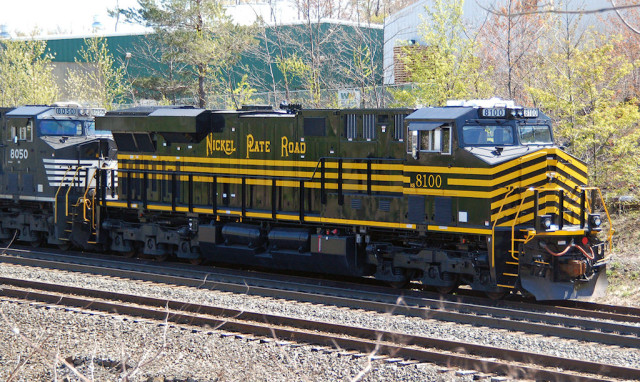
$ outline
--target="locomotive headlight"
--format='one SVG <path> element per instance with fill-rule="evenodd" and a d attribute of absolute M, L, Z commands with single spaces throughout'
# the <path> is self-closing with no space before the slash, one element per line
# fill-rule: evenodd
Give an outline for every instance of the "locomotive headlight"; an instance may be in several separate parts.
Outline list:
<path fill-rule="evenodd" d="M 540 215 L 539 220 L 540 218 L 540 227 L 544 230 L 549 230 L 552 226 L 552 219 L 551 215 Z"/>
<path fill-rule="evenodd" d="M 588 218 L 589 228 L 593 230 L 599 229 L 602 223 L 602 220 L 600 214 L 589 214 Z"/>

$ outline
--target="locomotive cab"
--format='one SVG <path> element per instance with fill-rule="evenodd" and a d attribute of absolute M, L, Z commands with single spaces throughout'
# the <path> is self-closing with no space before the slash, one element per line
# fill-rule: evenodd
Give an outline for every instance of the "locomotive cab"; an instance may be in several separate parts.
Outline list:
<path fill-rule="evenodd" d="M 407 117 L 409 137 L 408 161 L 411 165 L 407 171 L 414 205 L 426 214 L 413 214 L 429 231 L 458 232 L 457 242 L 443 244 L 448 253 L 446 259 L 432 265 L 422 280 L 426 284 L 449 287 L 459 284 L 467 284 L 495 295 L 517 290 L 540 299 L 561 299 L 602 295 L 606 286 L 605 266 L 608 261 L 604 250 L 610 242 L 612 230 L 604 242 L 598 238 L 601 221 L 609 215 L 604 208 L 604 216 L 592 210 L 598 205 L 605 207 L 598 189 L 587 187 L 587 166 L 582 162 L 554 145 L 550 119 L 538 110 L 515 106 L 512 101 L 492 100 L 450 103 L 447 107 L 420 109 Z M 473 264 L 469 272 L 451 272 L 451 265 L 459 263 L 462 258 Z M 464 255 L 459 249 L 471 251 Z"/>

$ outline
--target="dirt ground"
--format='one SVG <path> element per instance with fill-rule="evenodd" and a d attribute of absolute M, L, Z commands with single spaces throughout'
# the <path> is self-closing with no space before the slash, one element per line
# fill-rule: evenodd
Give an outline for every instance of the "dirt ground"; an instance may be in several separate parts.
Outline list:
<path fill-rule="evenodd" d="M 633 210 L 631 211 L 617 212 L 611 214 L 612 222 L 615 232 L 613 236 L 613 258 L 607 269 L 609 284 L 606 297 L 597 299 L 598 302 L 620 305 L 640 306 L 640 210 Z M 601 234 L 605 237 L 605 231 Z"/>

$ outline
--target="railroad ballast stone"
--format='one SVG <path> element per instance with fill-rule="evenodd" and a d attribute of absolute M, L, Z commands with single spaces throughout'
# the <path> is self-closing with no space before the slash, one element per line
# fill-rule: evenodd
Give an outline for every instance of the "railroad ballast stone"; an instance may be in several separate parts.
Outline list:
<path fill-rule="evenodd" d="M 216 305 L 235 309 L 296 317 L 338 323 L 348 325 L 357 325 L 373 329 L 394 331 L 417 335 L 433 336 L 444 339 L 488 345 L 583 360 L 609 363 L 622 366 L 640 368 L 640 349 L 612 348 L 604 345 L 590 344 L 556 338 L 525 334 L 414 317 L 358 311 L 314 304 L 300 303 L 285 300 L 184 287 L 178 288 L 162 285 L 76 273 L 47 270 L 31 267 L 3 264 L 0 268 L 0 276 L 22 278 L 60 284 L 161 298 L 185 301 L 192 303 Z M 309 357 L 328 358 L 322 350 L 307 346 L 302 346 Z M 273 344 L 263 344 L 255 348 L 267 346 L 284 349 L 287 354 L 293 354 L 297 350 L 289 346 L 280 346 Z M 339 357 L 359 365 L 367 361 L 368 357 L 353 361 L 351 357 Z M 144 330 L 149 326 L 160 329 L 164 326 L 137 324 L 138 329 L 134 331 Z M 104 317 L 100 315 L 92 316 L 83 314 L 82 316 L 98 320 Z M 207 337 L 206 332 L 191 333 L 190 335 Z M 135 326 L 132 318 L 120 323 Z M 426 368 L 425 372 L 437 374 L 437 369 Z M 254 347 L 245 341 L 239 341 L 249 347 Z M 397 370 L 414 368 L 402 367 Z M 229 333 L 233 338 L 236 333 Z"/>
<path fill-rule="evenodd" d="M 353 378 L 366 369 L 364 381 L 389 380 L 417 380 L 470 381 L 452 376 L 437 379 L 436 368 L 391 367 L 381 362 L 372 362 L 370 369 L 368 358 L 336 357 L 336 353 L 310 352 L 310 346 L 293 347 L 278 345 L 274 342 L 265 342 L 256 346 L 257 342 L 237 339 L 233 336 L 224 337 L 183 330 L 179 327 L 150 325 L 115 319 L 111 316 L 91 316 L 59 309 L 45 309 L 41 307 L 2 301 L 0 310 L 6 320 L 0 331 L 0 380 L 6 380 L 15 368 L 18 360 L 28 356 L 34 349 L 17 332 L 21 334 L 41 350 L 19 369 L 21 380 L 79 380 L 73 372 L 56 358 L 66 359 L 77 371 L 91 380 L 114 381 L 129 375 L 131 381 L 164 380 L 181 381 L 258 381 L 266 380 L 283 381 L 304 379 L 310 381 L 335 381 Z"/>

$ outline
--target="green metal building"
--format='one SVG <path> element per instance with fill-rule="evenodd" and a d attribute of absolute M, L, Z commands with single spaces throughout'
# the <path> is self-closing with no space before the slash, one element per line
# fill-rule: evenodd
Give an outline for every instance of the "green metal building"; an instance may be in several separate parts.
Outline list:
<path fill-rule="evenodd" d="M 325 88 L 334 93 L 341 90 L 382 84 L 382 64 L 383 30 L 380 25 L 363 26 L 345 22 L 327 22 L 270 26 L 257 32 L 255 46 L 243 55 L 240 61 L 231 71 L 231 84 L 237 84 L 246 74 L 250 86 L 256 90 L 255 95 L 274 93 L 273 100 L 285 91 L 285 79 L 277 64 L 279 58 L 295 56 L 316 66 Z M 174 102 L 190 103 L 190 90 L 181 81 L 185 75 L 190 76 L 190 68 L 186 66 L 174 66 L 172 72 L 169 65 L 160 59 L 162 45 L 154 34 L 139 34 L 135 35 L 105 35 L 108 49 L 115 59 L 117 65 L 124 65 L 129 79 L 133 81 L 136 92 L 136 102 L 145 99 L 168 99 Z M 81 60 L 79 53 L 85 45 L 84 40 L 93 36 L 82 37 L 52 38 L 47 40 L 48 49 L 54 56 L 55 72 L 62 90 L 67 71 L 79 67 L 77 62 Z M 298 78 L 288 78 L 289 93 L 303 90 L 309 87 Z M 215 107 L 221 102 L 210 101 Z"/>

